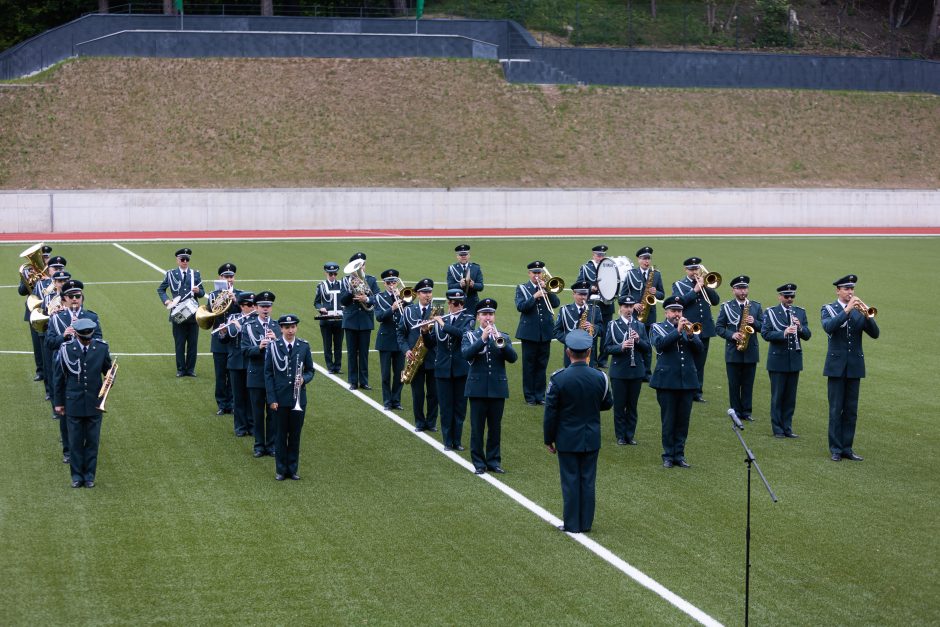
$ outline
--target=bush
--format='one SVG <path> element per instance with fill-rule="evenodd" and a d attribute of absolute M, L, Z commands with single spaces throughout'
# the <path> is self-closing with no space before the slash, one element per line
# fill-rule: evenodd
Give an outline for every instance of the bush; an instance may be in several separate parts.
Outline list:
<path fill-rule="evenodd" d="M 757 18 L 758 22 L 755 43 L 760 47 L 778 47 L 790 45 L 791 41 L 788 30 L 789 14 L 789 3 L 785 0 L 756 0 Z"/>

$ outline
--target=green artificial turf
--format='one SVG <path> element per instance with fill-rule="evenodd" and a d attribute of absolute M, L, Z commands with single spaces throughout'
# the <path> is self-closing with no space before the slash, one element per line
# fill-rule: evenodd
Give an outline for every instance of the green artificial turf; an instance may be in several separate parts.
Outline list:
<path fill-rule="evenodd" d="M 0 353 L 0 391 L 5 434 L 0 440 L 0 604 L 5 624 L 119 623 L 596 624 L 689 624 L 690 618 L 319 373 L 313 382 L 302 444 L 299 482 L 276 483 L 271 458 L 252 459 L 250 438 L 235 439 L 230 416 L 215 417 L 211 357 L 199 356 L 196 379 L 175 379 L 170 326 L 154 292 L 161 274 L 109 243 L 51 243 L 86 287 L 87 306 L 100 314 L 106 340 L 122 366 L 109 398 L 95 490 L 72 490 L 40 383 L 32 383 L 32 354 Z M 937 398 L 936 320 L 930 298 L 940 255 L 937 238 L 571 239 L 473 240 L 473 259 L 483 265 L 487 295 L 498 299 L 497 325 L 511 334 L 515 331 L 514 285 L 526 279 L 525 263 L 539 258 L 570 284 L 595 243 L 606 240 L 613 255 L 627 255 L 648 243 L 667 284 L 682 277 L 681 261 L 694 254 L 725 277 L 751 275 L 751 298 L 771 307 L 781 283 L 795 281 L 813 333 L 806 350 L 794 425 L 800 440 L 774 440 L 768 423 L 769 387 L 763 361 L 756 376 L 754 421 L 743 433 L 781 501 L 772 505 L 756 475 L 752 476 L 751 619 L 757 624 L 936 624 L 938 612 Z M 604 443 L 599 462 L 597 514 L 591 538 L 726 625 L 743 623 L 746 478 L 744 454 L 729 426 L 721 339 L 712 341 L 705 382 L 706 404 L 695 404 L 687 450 L 692 470 L 661 468 L 658 407 L 649 388 L 641 393 L 638 447 L 615 446 L 610 412 L 603 415 Z M 441 281 L 457 240 L 444 240 L 189 242 L 122 242 L 127 248 L 162 267 L 174 266 L 173 252 L 183 244 L 194 248 L 193 264 L 208 282 L 225 260 L 238 264 L 237 287 L 276 292 L 275 312 L 301 315 L 300 336 L 322 349 L 311 303 L 324 261 L 344 262 L 357 250 L 368 252 L 368 273 L 395 266 L 410 285 L 424 276 Z M 862 383 L 856 450 L 867 459 L 862 463 L 828 461 L 826 379 L 821 375 L 826 346 L 818 309 L 835 298 L 831 281 L 849 272 L 859 274 L 858 295 L 879 310 L 880 340 L 865 339 L 868 376 Z M 541 410 L 522 403 L 520 363 L 509 368 L 511 391 L 503 422 L 503 481 L 559 517 L 562 512 L 557 463 L 542 447 Z M 23 243 L 0 246 L 9 279 L 0 289 L 0 304 L 9 322 L 0 351 L 30 351 L 29 337 L 13 279 Z M 371 398 L 381 400 L 378 356 L 370 360 Z M 549 370 L 562 366 L 560 345 L 555 343 Z M 404 389 L 402 417 L 410 421 L 410 393 Z M 200 350 L 209 353 L 208 333 L 201 333 Z"/>

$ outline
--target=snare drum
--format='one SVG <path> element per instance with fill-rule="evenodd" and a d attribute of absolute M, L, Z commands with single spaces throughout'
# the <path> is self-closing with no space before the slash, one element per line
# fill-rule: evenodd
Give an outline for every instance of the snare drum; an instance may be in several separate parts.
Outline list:
<path fill-rule="evenodd" d="M 194 299 L 186 299 L 172 308 L 170 318 L 175 324 L 182 324 L 193 318 L 198 308 L 198 305 Z"/>

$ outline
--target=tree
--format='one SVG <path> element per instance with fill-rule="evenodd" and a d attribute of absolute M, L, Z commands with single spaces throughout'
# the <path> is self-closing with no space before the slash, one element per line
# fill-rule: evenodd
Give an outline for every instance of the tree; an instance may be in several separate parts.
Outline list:
<path fill-rule="evenodd" d="M 932 17 L 929 26 L 923 53 L 925 57 L 929 58 L 933 56 L 937 43 L 940 38 L 940 0 L 934 0 L 933 5 Z"/>

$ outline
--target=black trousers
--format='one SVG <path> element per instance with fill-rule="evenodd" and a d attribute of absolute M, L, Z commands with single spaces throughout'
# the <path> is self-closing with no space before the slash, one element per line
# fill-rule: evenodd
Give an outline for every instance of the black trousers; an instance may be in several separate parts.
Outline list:
<path fill-rule="evenodd" d="M 250 398 L 247 386 L 247 371 L 244 369 L 229 369 L 229 376 L 232 388 L 233 400 L 233 420 L 234 432 L 236 436 L 241 436 L 253 433 L 253 418 L 251 410 Z"/>
<path fill-rule="evenodd" d="M 853 446 L 857 420 L 858 400 L 860 388 L 860 378 L 828 377 L 829 425 L 828 431 L 829 447 L 831 453 L 847 455 L 853 453 Z"/>
<path fill-rule="evenodd" d="M 35 368 L 35 373 L 38 375 L 45 376 L 44 361 L 42 354 L 43 338 L 29 325 L 29 332 L 30 332 L 33 349 Z"/>
<path fill-rule="evenodd" d="M 584 452 L 557 452 L 559 464 L 563 502 L 563 517 L 565 530 L 572 532 L 585 532 L 591 529 L 595 511 L 595 490 L 598 450 Z"/>
<path fill-rule="evenodd" d="M 102 417 L 100 414 L 92 416 L 71 416 L 63 417 L 62 422 L 67 424 L 67 429 L 70 453 L 70 468 L 72 481 L 94 481 L 96 472 Z"/>
<path fill-rule="evenodd" d="M 544 402 L 547 384 L 546 377 L 547 367 L 550 355 L 551 341 L 541 342 L 522 340 L 521 344 L 522 348 L 523 392 L 526 402 Z"/>
<path fill-rule="evenodd" d="M 684 448 L 688 434 L 694 391 L 685 389 L 657 389 L 657 400 L 661 409 L 663 459 L 677 461 L 684 458 Z"/>
<path fill-rule="evenodd" d="M 280 406 L 273 413 L 273 420 L 275 428 L 275 461 L 276 473 L 288 476 L 298 474 L 299 456 L 301 431 L 304 423 L 305 411 L 295 411 L 289 406 Z"/>
<path fill-rule="evenodd" d="M 416 372 L 410 385 L 412 398 L 415 427 L 421 429 L 431 429 L 436 428 L 439 408 L 438 404 L 437 385 L 433 370 L 426 369 L 422 366 Z"/>
<path fill-rule="evenodd" d="M 645 353 L 640 353 L 646 369 L 646 382 L 651 378 L 652 370 L 652 356 L 654 351 L 651 350 Z M 644 324 L 646 334 L 646 338 L 649 338 L 651 323 L 649 324 Z"/>
<path fill-rule="evenodd" d="M 194 374 L 198 347 L 198 338 L 199 326 L 192 320 L 182 324 L 171 323 L 175 347 L 176 361 L 176 368 L 178 373 L 187 374 Z"/>
<path fill-rule="evenodd" d="M 617 379 L 611 378 L 610 381 L 614 404 L 613 410 L 615 434 L 617 439 L 633 439 L 635 434 L 638 420 L 638 400 L 643 383 L 643 379 Z"/>
<path fill-rule="evenodd" d="M 229 371 L 227 365 L 228 357 L 228 353 L 216 353 L 212 353 L 215 373 L 215 398 L 218 409 L 231 412 L 233 409 L 233 392 Z"/>
<path fill-rule="evenodd" d="M 53 396 L 54 362 L 54 350 L 48 348 L 45 343 L 45 334 L 40 335 L 41 347 L 41 356 L 43 364 L 43 372 L 49 375 L 44 377 L 44 387 L 47 395 Z"/>
<path fill-rule="evenodd" d="M 752 412 L 752 403 L 753 389 L 757 363 L 726 363 L 726 369 L 728 382 L 729 400 L 730 405 L 741 418 L 751 416 Z"/>
<path fill-rule="evenodd" d="M 368 364 L 371 330 L 359 330 L 345 329 L 345 337 L 347 348 L 347 365 L 348 371 L 347 380 L 350 385 L 364 386 L 369 385 L 368 374 Z"/>
<path fill-rule="evenodd" d="M 480 470 L 491 469 L 501 465 L 501 423 L 505 402 L 505 398 L 488 398 L 472 397 L 469 399 L 471 416 L 471 460 L 476 469 Z M 486 432 L 486 441 L 484 449 L 484 432 Z"/>
<path fill-rule="evenodd" d="M 266 388 L 248 388 L 249 394 L 254 436 L 255 440 L 254 451 L 271 455 L 275 455 L 275 426 L 271 412 L 266 402 Z"/>
<path fill-rule="evenodd" d="M 401 373 L 404 368 L 405 362 L 405 354 L 400 351 L 379 351 L 382 382 L 382 393 L 383 403 L 386 409 L 390 409 L 401 404 L 401 395 L 404 384 L 401 380 Z"/>
<path fill-rule="evenodd" d="M 324 323 L 320 325 L 320 331 L 323 342 L 324 360 L 328 371 L 332 373 L 340 372 L 342 365 L 343 329 L 340 321 Z"/>
<path fill-rule="evenodd" d="M 462 430 L 466 418 L 467 400 L 464 394 L 465 391 L 467 376 L 447 378 L 437 378 L 436 382 L 440 411 L 442 440 L 445 447 L 456 448 L 462 444 Z"/>
<path fill-rule="evenodd" d="M 693 353 L 693 358 L 697 372 L 698 378 L 698 388 L 694 393 L 700 395 L 703 393 L 703 389 L 705 366 L 707 359 L 710 338 L 700 338 L 703 345 L 703 350 L 699 353 Z"/>
<path fill-rule="evenodd" d="M 792 433 L 792 421 L 795 409 L 800 372 L 781 372 L 769 371 L 771 394 L 771 405 L 770 410 L 772 431 L 776 435 L 784 435 Z"/>
<path fill-rule="evenodd" d="M 606 367 L 608 359 L 608 355 L 605 348 L 604 341 L 606 330 L 613 317 L 613 306 L 604 306 L 600 308 L 602 316 L 602 328 L 599 332 L 595 334 L 595 341 L 600 343 L 592 353 L 597 353 L 597 364 L 601 366 Z"/>

